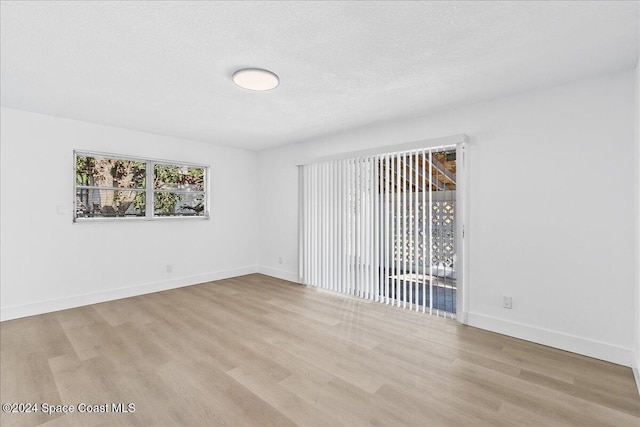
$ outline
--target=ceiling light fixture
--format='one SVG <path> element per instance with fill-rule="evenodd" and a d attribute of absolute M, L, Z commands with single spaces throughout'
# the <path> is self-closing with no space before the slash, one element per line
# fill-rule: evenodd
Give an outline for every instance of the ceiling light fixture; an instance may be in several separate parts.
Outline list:
<path fill-rule="evenodd" d="M 254 68 L 250 68 L 248 69 L 242 69 L 235 72 L 232 77 L 235 84 L 240 87 L 245 89 L 257 91 L 264 91 L 276 88 L 279 84 L 279 79 L 277 75 L 267 70 Z"/>

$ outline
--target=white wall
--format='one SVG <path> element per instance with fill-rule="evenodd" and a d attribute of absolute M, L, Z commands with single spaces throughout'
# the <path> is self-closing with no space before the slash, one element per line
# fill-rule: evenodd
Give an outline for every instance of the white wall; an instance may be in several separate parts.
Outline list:
<path fill-rule="evenodd" d="M 640 392 L 640 58 L 635 69 L 635 127 L 636 133 L 635 137 L 636 145 L 635 160 L 636 158 L 635 179 L 636 186 L 635 211 L 636 230 L 635 274 L 636 296 L 635 300 L 636 304 L 635 309 L 635 323 L 636 327 L 635 332 L 635 360 L 634 373 L 639 392 Z"/>
<path fill-rule="evenodd" d="M 259 152 L 260 268 L 265 273 L 292 280 L 297 278 L 297 161 L 306 157 L 322 156 L 374 147 L 463 133 L 470 135 L 469 158 L 470 223 L 466 230 L 470 247 L 468 322 L 473 325 L 630 366 L 633 359 L 635 325 L 634 278 L 634 202 L 634 73 L 628 71 L 476 105 L 457 108 L 435 115 L 376 125 L 297 144 Z M 513 310 L 502 309 L 502 295 L 513 296 Z"/>
<path fill-rule="evenodd" d="M 184 140 L 2 108 L 0 148 L 1 156 L 1 317 L 7 319 L 248 273 L 256 270 L 256 211 L 257 154 L 250 151 L 220 147 Z M 209 164 L 211 168 L 211 220 L 72 223 L 73 181 L 73 149 L 87 150 Z M 172 274 L 166 271 L 166 264 L 173 265 Z"/>

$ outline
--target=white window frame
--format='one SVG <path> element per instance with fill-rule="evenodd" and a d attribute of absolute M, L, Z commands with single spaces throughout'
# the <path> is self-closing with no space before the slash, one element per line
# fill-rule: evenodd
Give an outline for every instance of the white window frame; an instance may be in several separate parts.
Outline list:
<path fill-rule="evenodd" d="M 100 152 L 80 150 L 73 150 L 73 223 L 80 223 L 126 221 L 160 221 L 183 220 L 210 220 L 210 166 L 203 164 L 171 160 L 159 159 Z M 77 189 L 88 187 L 77 184 L 76 169 L 76 160 L 78 156 L 99 157 L 103 157 L 113 159 L 133 161 L 145 163 L 146 171 L 145 187 L 137 190 L 145 192 L 145 215 L 137 217 L 77 217 Z M 155 192 L 186 193 L 185 191 L 175 190 L 174 191 L 154 188 L 154 173 L 156 164 L 184 167 L 189 167 L 202 168 L 204 171 L 204 202 L 205 208 L 203 214 L 199 216 L 185 216 L 179 215 L 155 216 Z"/>

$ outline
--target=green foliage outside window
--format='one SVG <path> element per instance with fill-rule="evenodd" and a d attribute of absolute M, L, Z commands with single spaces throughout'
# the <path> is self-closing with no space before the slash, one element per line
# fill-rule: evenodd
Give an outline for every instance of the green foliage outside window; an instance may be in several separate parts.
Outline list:
<path fill-rule="evenodd" d="M 204 191 L 204 169 L 193 167 L 182 167 L 174 165 L 160 164 L 156 164 L 154 168 L 154 189 L 160 189 L 185 191 Z M 162 215 L 173 215 L 178 204 L 183 198 L 181 193 L 164 191 L 162 192 L 156 192 L 154 198 L 154 203 L 156 213 Z M 194 205 L 182 204 L 182 210 L 189 210 L 198 215 L 204 210 L 204 202 L 202 199 Z"/>
<path fill-rule="evenodd" d="M 100 201 L 96 210 L 112 212 L 114 216 L 124 216 L 132 204 L 138 215 L 144 215 L 145 205 L 144 189 L 146 178 L 146 162 L 100 157 L 83 156 L 79 155 L 76 158 L 76 184 L 82 186 L 104 187 L 106 190 L 100 190 Z M 84 205 L 81 210 L 88 215 L 92 210 L 92 206 L 88 206 L 80 200 L 80 203 Z M 120 191 L 111 191 L 116 189 Z"/>

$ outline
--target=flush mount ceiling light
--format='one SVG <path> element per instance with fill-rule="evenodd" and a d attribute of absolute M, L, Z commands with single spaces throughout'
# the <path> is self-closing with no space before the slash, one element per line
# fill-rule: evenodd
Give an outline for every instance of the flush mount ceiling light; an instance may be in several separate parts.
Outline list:
<path fill-rule="evenodd" d="M 257 91 L 264 91 L 276 88 L 279 84 L 279 79 L 277 75 L 267 70 L 254 68 L 244 69 L 236 71 L 233 75 L 233 80 L 236 85 L 245 89 Z"/>

